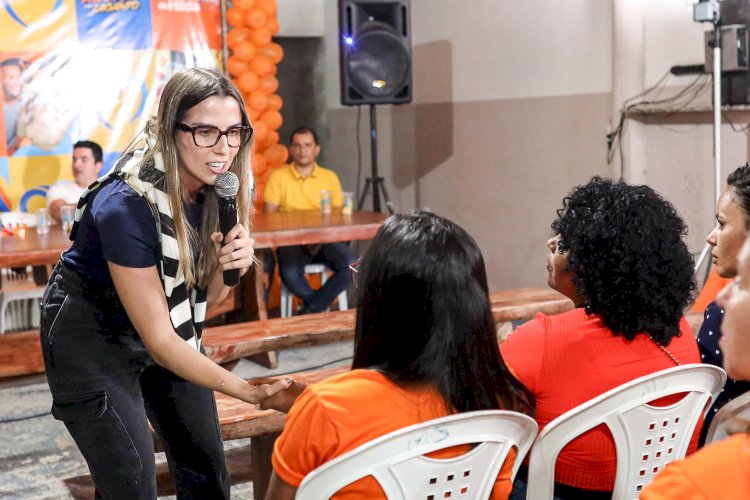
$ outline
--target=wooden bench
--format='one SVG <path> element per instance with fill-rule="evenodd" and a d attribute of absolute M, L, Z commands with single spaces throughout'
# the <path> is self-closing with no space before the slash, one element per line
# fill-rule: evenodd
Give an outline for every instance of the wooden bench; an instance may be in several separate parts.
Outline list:
<path fill-rule="evenodd" d="M 320 345 L 346 339 L 352 339 L 354 335 L 355 311 L 349 310 L 229 324 L 221 326 L 204 328 L 203 344 L 207 354 L 212 360 L 231 368 L 231 364 L 245 357 L 267 352 L 312 345 Z M 573 308 L 571 301 L 553 290 L 534 288 L 523 288 L 491 293 L 491 302 L 494 319 L 497 324 L 531 318 L 536 313 L 556 314 Z M 8 334 L 0 336 L 0 378 L 40 373 L 44 371 L 38 330 Z"/>

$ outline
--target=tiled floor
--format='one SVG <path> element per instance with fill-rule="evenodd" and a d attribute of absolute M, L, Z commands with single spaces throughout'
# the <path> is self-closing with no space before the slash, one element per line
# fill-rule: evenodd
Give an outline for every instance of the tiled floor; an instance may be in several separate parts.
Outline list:
<path fill-rule="evenodd" d="M 0 478 L 0 499 L 73 499 L 65 485 L 64 479 L 88 474 L 85 463 L 63 425 L 50 416 L 51 396 L 43 378 L 38 377 L 27 381 L 0 384 Z M 351 362 L 352 342 L 342 342 L 320 347 L 311 347 L 279 352 L 279 369 L 268 370 L 246 360 L 240 361 L 234 372 L 245 378 L 299 371 L 320 367 L 335 366 Z M 232 486 L 232 499 L 253 499 L 251 482 Z M 241 442 L 227 443 L 227 448 L 247 443 L 248 439 Z"/>

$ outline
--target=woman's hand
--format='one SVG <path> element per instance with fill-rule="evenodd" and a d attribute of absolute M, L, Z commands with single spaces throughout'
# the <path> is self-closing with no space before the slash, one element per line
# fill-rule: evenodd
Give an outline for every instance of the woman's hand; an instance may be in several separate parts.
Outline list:
<path fill-rule="evenodd" d="M 279 393 L 288 389 L 294 382 L 289 378 L 284 378 L 280 379 L 265 379 L 261 381 L 253 380 L 247 381 L 240 389 L 240 393 L 234 396 L 251 404 L 257 404 L 269 399 L 273 399 Z"/>
<path fill-rule="evenodd" d="M 258 403 L 259 409 L 274 409 L 283 412 L 288 413 L 293 404 L 299 396 L 306 388 L 307 384 L 289 379 L 291 383 L 282 390 L 269 395 Z M 260 377 L 252 379 L 247 382 L 253 384 L 260 384 L 260 388 L 277 380 L 276 379 L 265 377 Z"/>
<path fill-rule="evenodd" d="M 220 270 L 223 271 L 234 269 L 240 269 L 243 275 L 253 263 L 254 249 L 254 241 L 250 236 L 248 231 L 241 224 L 237 224 L 222 238 L 222 233 L 218 232 L 213 233 L 211 236 L 217 254 Z"/>

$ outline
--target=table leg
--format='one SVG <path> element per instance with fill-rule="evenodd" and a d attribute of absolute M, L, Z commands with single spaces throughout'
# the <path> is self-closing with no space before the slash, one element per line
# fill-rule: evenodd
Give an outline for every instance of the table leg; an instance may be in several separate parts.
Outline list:
<path fill-rule="evenodd" d="M 264 296 L 263 270 L 262 253 L 258 252 L 258 263 L 249 270 L 240 286 L 242 287 L 242 321 L 265 320 L 268 318 Z M 278 360 L 276 352 L 261 353 L 246 358 L 265 367 L 273 369 L 278 366 Z"/>

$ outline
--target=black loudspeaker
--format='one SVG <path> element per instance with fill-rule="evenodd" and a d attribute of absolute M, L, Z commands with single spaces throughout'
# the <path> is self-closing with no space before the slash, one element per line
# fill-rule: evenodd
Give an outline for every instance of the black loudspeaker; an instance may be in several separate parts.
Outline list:
<path fill-rule="evenodd" d="M 339 0 L 340 69 L 341 91 L 341 102 L 345 105 L 378 104 L 398 104 L 412 102 L 412 58 L 409 15 L 409 0 Z"/>
<path fill-rule="evenodd" d="M 750 104 L 750 72 L 745 70 L 728 74 L 722 73 L 722 94 L 721 98 L 722 104 Z M 750 2 L 747 0 L 725 0 L 720 3 L 720 19 L 719 24 L 723 26 L 736 24 L 750 27 Z M 722 46 L 722 53 L 731 47 Z"/>

